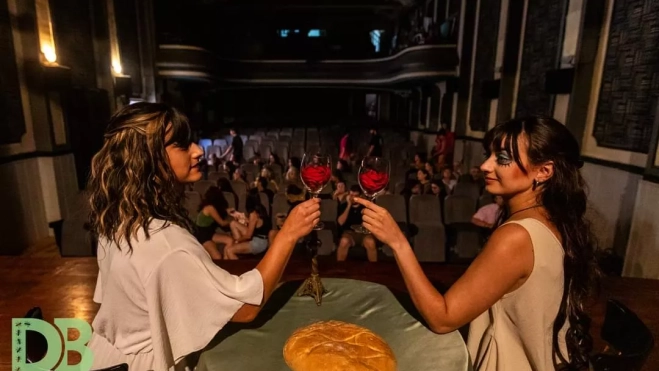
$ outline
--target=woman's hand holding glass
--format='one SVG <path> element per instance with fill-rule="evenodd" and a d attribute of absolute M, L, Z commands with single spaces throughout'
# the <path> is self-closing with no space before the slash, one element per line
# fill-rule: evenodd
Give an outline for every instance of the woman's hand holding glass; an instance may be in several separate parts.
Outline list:
<path fill-rule="evenodd" d="M 400 229 L 397 223 L 388 211 L 370 201 L 360 197 L 355 197 L 352 201 L 364 207 L 362 221 L 365 228 L 369 231 L 380 241 L 389 246 L 396 251 L 407 244 L 407 239 L 404 234 Z"/>
<path fill-rule="evenodd" d="M 318 222 L 320 217 L 320 198 L 313 198 L 301 203 L 291 210 L 286 219 L 278 235 L 284 235 L 293 240 L 296 241 L 310 233 Z"/>

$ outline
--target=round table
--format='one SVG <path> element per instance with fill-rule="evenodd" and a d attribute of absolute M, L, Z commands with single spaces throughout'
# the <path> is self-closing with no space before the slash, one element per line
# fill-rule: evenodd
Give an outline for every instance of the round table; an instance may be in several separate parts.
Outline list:
<path fill-rule="evenodd" d="M 461 336 L 457 331 L 444 335 L 435 334 L 421 323 L 421 319 L 407 294 L 394 293 L 383 285 L 356 280 L 324 278 L 323 283 L 328 292 L 323 297 L 322 306 L 317 306 L 311 296 L 299 297 L 294 294 L 302 281 L 286 282 L 276 290 L 255 321 L 249 324 L 228 324 L 209 345 L 199 358 L 198 371 L 254 370 L 265 371 L 289 371 L 282 354 L 285 342 L 296 329 L 318 321 L 337 320 L 356 324 L 368 328 L 386 341 L 395 353 L 399 371 L 423 371 L 427 370 L 464 371 L 471 369 L 468 352 Z"/>

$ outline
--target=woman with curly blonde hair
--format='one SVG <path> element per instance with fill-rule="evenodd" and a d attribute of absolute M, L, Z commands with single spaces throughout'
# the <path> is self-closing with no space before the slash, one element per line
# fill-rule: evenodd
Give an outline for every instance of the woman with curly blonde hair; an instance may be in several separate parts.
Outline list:
<path fill-rule="evenodd" d="M 202 175 L 197 167 L 203 150 L 191 141 L 192 133 L 186 118 L 174 109 L 162 104 L 139 103 L 125 107 L 112 117 L 106 129 L 103 148 L 93 157 L 89 186 L 91 208 L 90 225 L 98 240 L 99 275 L 93 301 L 102 304 L 92 325 L 94 333 L 88 345 L 94 357 L 92 368 L 104 368 L 126 362 L 131 370 L 171 370 L 184 368 L 186 356 L 203 348 L 228 321 L 248 322 L 253 320 L 273 292 L 297 240 L 309 233 L 319 218 L 319 201 L 311 200 L 300 205 L 290 214 L 280 233 L 256 268 L 240 276 L 234 276 L 215 265 L 208 253 L 190 233 L 192 226 L 184 207 L 184 184 L 199 181 Z"/>

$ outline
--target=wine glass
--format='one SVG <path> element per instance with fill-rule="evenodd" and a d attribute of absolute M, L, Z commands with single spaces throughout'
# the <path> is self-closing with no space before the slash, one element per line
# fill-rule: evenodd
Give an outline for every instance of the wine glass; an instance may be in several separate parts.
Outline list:
<path fill-rule="evenodd" d="M 375 198 L 384 192 L 389 182 L 390 172 L 390 164 L 388 160 L 380 157 L 367 157 L 362 160 L 362 162 L 358 172 L 358 181 L 365 197 L 372 202 L 373 202 Z M 368 230 L 362 226 L 360 226 L 356 229 L 359 233 L 370 234 Z"/>
<path fill-rule="evenodd" d="M 306 188 L 313 197 L 317 198 L 319 194 L 328 183 L 331 177 L 331 157 L 326 155 L 307 153 L 305 153 L 302 159 L 300 173 L 301 179 Z M 314 228 L 314 230 L 319 230 L 323 229 L 324 225 L 321 221 Z"/>

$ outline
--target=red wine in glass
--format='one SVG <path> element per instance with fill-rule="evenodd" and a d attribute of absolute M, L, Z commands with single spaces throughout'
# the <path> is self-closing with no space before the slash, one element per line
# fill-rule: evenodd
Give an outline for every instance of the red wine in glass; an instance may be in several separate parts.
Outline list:
<path fill-rule="evenodd" d="M 329 156 L 317 154 L 305 153 L 302 160 L 300 173 L 301 179 L 303 183 L 309 192 L 315 199 L 318 195 L 329 182 L 331 177 L 331 157 Z M 324 224 L 320 221 L 314 228 L 314 230 L 320 230 L 324 228 Z"/>
<path fill-rule="evenodd" d="M 380 157 L 365 157 L 358 172 L 358 182 L 364 194 L 364 196 L 372 202 L 379 195 L 385 192 L 389 182 L 390 172 L 390 165 L 388 160 Z M 367 229 L 362 226 L 357 229 L 359 233 L 367 234 L 371 233 Z"/>

